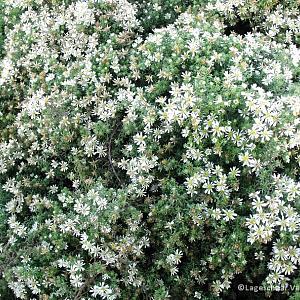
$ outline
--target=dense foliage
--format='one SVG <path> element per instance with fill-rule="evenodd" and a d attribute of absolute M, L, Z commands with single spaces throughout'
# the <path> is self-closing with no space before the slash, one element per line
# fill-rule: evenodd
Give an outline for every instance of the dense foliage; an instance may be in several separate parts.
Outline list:
<path fill-rule="evenodd" d="M 245 298 L 250 299 L 299 299 L 300 229 L 299 213 L 300 207 L 300 95 L 299 2 L 262 0 L 209 1 L 191 0 L 146 1 L 110 0 L 93 1 L 49 0 L 0 0 L 0 232 L 0 299 L 82 299 L 204 299 L 208 300 Z M 260 287 L 259 291 L 239 290 L 239 284 Z"/>

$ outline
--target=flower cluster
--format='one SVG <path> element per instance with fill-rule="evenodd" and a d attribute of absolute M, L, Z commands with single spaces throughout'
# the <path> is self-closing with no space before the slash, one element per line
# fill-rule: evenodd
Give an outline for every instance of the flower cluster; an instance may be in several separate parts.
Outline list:
<path fill-rule="evenodd" d="M 299 43 L 299 2 L 295 0 L 286 1 L 258 0 L 240 0 L 236 1 L 232 0 L 218 0 L 214 1 L 210 1 L 206 7 L 207 11 L 222 18 L 227 23 L 233 26 L 238 23 L 243 23 L 245 28 L 240 31 L 261 31 L 265 33 L 265 35 L 272 39 L 286 43 Z"/>
<path fill-rule="evenodd" d="M 235 281 L 259 282 L 267 286 L 288 286 L 296 278 L 299 265 L 300 133 L 300 52 L 298 48 L 299 10 L 295 0 L 281 6 L 272 1 L 212 1 L 194 1 L 65 0 L 30 0 L 0 1 L 0 231 L 0 295 L 4 298 L 60 300 L 123 299 L 221 299 L 240 297 Z M 238 30 L 247 23 L 250 29 L 243 36 Z"/>

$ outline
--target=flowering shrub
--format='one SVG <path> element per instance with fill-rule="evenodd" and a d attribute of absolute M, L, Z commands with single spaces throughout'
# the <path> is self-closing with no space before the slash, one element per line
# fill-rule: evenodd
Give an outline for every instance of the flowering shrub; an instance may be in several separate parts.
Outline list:
<path fill-rule="evenodd" d="M 142 30 L 144 33 L 148 33 L 154 29 L 158 27 L 162 27 L 166 25 L 174 22 L 180 13 L 186 10 L 191 1 L 187 0 L 172 0 L 168 1 L 158 0 L 153 0 L 149 1 L 133 1 L 136 6 L 138 7 L 137 12 L 137 17 L 141 20 Z"/>
<path fill-rule="evenodd" d="M 285 43 L 294 43 L 299 44 L 299 10 L 300 8 L 299 1 L 295 0 L 284 1 L 268 0 L 225 0 L 218 0 L 214 1 L 209 1 L 206 10 L 222 18 L 226 22 L 232 25 L 243 22 L 247 25 L 247 22 L 251 24 L 251 27 L 247 28 L 250 31 L 257 31 L 264 32 L 269 37 Z"/>
<path fill-rule="evenodd" d="M 243 15 L 240 10 L 234 12 L 222 1 L 189 1 L 144 2 L 123 0 L 73 1 L 20 0 L 3 2 L 2 54 L 0 69 L 0 231 L 0 293 L 4 299 L 148 299 L 230 299 L 241 295 L 237 289 L 238 283 L 259 284 L 270 290 L 257 295 L 263 297 L 277 294 L 271 287 L 288 287 L 297 276 L 300 259 L 299 236 L 300 95 L 299 74 L 300 51 L 296 45 L 296 31 L 289 32 L 293 38 L 287 41 L 266 31 L 250 33 L 244 36 L 228 31 L 228 20 L 236 20 Z M 245 18 L 253 19 L 249 6 L 241 2 L 230 5 L 245 7 Z M 298 13 L 286 5 L 285 11 L 296 17 Z M 290 299 L 299 299 L 295 292 Z M 242 295 L 254 299 L 253 294 Z"/>

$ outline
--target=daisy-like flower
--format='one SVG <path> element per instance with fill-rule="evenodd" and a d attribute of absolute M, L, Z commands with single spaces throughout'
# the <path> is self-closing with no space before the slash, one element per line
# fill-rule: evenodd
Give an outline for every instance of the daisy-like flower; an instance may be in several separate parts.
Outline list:
<path fill-rule="evenodd" d="M 243 154 L 240 154 L 238 157 L 240 161 L 245 166 L 251 166 L 251 163 L 253 159 L 252 155 L 247 151 Z"/>
<path fill-rule="evenodd" d="M 226 210 L 225 209 L 221 212 L 223 212 L 223 217 L 226 222 L 234 220 L 237 216 L 237 215 L 234 211 L 230 209 Z"/>
<path fill-rule="evenodd" d="M 74 287 L 78 287 L 77 288 L 82 286 L 83 284 L 83 278 L 81 274 L 71 274 L 70 279 L 71 286 L 72 284 Z"/>

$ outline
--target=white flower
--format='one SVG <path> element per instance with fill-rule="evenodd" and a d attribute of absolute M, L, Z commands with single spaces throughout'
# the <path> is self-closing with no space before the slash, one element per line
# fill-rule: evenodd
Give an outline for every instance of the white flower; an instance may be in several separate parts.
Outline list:
<path fill-rule="evenodd" d="M 81 274 L 71 274 L 70 277 L 70 283 L 75 287 L 81 287 L 83 284 L 83 279 Z"/>
<path fill-rule="evenodd" d="M 242 162 L 244 166 L 250 166 L 253 159 L 253 158 L 249 152 L 247 151 L 243 154 L 241 154 L 238 156 L 240 161 Z"/>
<path fill-rule="evenodd" d="M 75 201 L 74 210 L 79 214 L 83 214 L 81 215 L 86 216 L 90 214 L 90 208 L 88 204 L 85 204 L 78 200 Z"/>
<path fill-rule="evenodd" d="M 223 210 L 223 214 L 224 220 L 228 222 L 229 221 L 234 220 L 237 216 L 237 215 L 233 210 L 229 209 L 227 210 Z"/>
<path fill-rule="evenodd" d="M 94 285 L 90 290 L 91 295 L 92 293 L 92 297 L 96 298 L 98 296 L 102 297 L 104 299 L 109 299 L 113 292 L 112 289 L 110 289 L 108 285 L 107 285 L 103 282 L 101 282 L 100 285 Z"/>

